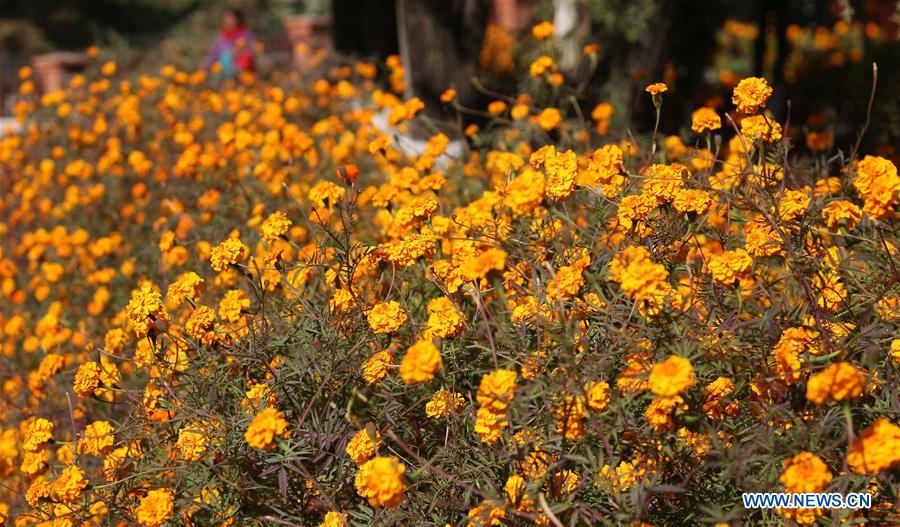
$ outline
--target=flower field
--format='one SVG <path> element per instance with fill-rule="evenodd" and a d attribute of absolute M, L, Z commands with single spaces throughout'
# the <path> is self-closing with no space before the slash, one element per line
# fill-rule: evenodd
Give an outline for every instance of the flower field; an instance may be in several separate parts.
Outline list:
<path fill-rule="evenodd" d="M 610 127 L 611 104 L 579 109 L 553 58 L 543 54 L 530 64 L 532 92 L 495 97 L 483 122 L 440 132 L 418 98 L 405 98 L 401 63 L 323 63 L 308 72 L 253 76 L 222 82 L 169 66 L 156 73 L 122 74 L 111 61 L 74 78 L 66 90 L 37 96 L 29 70 L 20 71 L 21 134 L 0 138 L 0 374 L 0 524 L 18 526 L 163 525 L 557 525 L 886 525 L 898 520 L 900 303 L 897 238 L 900 177 L 889 153 L 859 151 L 860 143 L 797 151 L 786 120 L 765 110 L 773 89 L 764 78 L 744 78 L 720 108 L 698 107 L 681 136 L 648 129 L 639 136 Z M 741 492 L 871 492 L 870 510 L 743 510 Z M 647 86 L 646 104 L 661 109 L 670 87 L 657 82 Z M 451 89 L 440 97 L 450 123 L 464 111 Z M 430 129 L 418 150 L 402 147 L 405 136 Z"/>

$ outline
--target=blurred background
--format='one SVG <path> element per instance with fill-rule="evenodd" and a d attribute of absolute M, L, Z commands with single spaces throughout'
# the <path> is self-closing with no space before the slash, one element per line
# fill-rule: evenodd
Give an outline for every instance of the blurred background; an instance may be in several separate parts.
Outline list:
<path fill-rule="evenodd" d="M 529 65 L 547 50 L 548 43 L 530 38 L 532 25 L 545 20 L 554 23 L 553 49 L 562 74 L 581 88 L 574 94 L 588 113 L 601 101 L 615 109 L 609 117 L 611 129 L 647 131 L 656 116 L 642 88 L 657 80 L 668 84 L 660 129 L 674 134 L 689 121 L 690 112 L 703 104 L 730 111 L 730 91 L 743 76 L 765 76 L 776 90 L 768 108 L 782 123 L 790 118 L 789 127 L 800 147 L 816 149 L 816 142 L 833 144 L 854 136 L 864 121 L 873 79 L 872 62 L 878 62 L 878 90 L 866 143 L 884 155 L 894 156 L 900 139 L 900 44 L 897 30 L 900 13 L 899 0 L 453 0 L 252 0 L 236 1 L 192 0 L 0 0 L 0 114 L 10 115 L 18 85 L 17 72 L 21 66 L 32 65 L 40 92 L 56 90 L 91 60 L 116 60 L 121 73 L 156 72 L 167 63 L 186 71 L 197 70 L 219 30 L 224 10 L 237 7 L 257 37 L 257 70 L 260 75 L 309 68 L 311 52 L 337 62 L 360 59 L 383 65 L 386 58 L 396 56 L 406 72 L 405 95 L 417 95 L 433 108 L 444 88 L 455 86 L 462 104 L 480 109 L 497 93 L 513 96 L 529 91 Z M 379 68 L 380 75 L 390 83 L 390 68 Z"/>

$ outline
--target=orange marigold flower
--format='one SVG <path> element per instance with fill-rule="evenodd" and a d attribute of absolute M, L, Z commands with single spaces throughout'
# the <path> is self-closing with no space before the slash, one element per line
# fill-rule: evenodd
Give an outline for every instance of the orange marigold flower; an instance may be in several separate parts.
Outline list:
<path fill-rule="evenodd" d="M 245 433 L 245 439 L 250 447 L 260 449 L 265 449 L 270 447 L 275 437 L 286 437 L 288 432 L 287 427 L 288 424 L 283 415 L 280 411 L 274 408 L 265 408 L 254 417 Z"/>
<path fill-rule="evenodd" d="M 245 259 L 249 254 L 249 248 L 236 238 L 229 238 L 212 249 L 210 257 L 211 267 L 216 271 L 220 272 L 225 270 L 231 265 L 237 264 Z"/>
<path fill-rule="evenodd" d="M 377 303 L 367 314 L 367 320 L 373 332 L 377 334 L 381 334 L 392 333 L 398 330 L 406 321 L 408 317 L 398 302 L 394 301 Z"/>
<path fill-rule="evenodd" d="M 867 383 L 864 373 L 847 362 L 838 362 L 830 365 L 823 370 L 810 377 L 807 383 L 806 398 L 815 404 L 824 404 L 834 401 L 839 401 L 857 398 L 862 395 Z"/>
<path fill-rule="evenodd" d="M 708 263 L 708 267 L 713 279 L 720 283 L 728 285 L 734 284 L 738 280 L 748 274 L 754 262 L 745 249 L 737 249 L 732 251 L 727 251 L 722 254 L 711 257 Z"/>
<path fill-rule="evenodd" d="M 141 500 L 139 505 L 135 510 L 135 517 L 140 524 L 146 527 L 159 527 L 168 521 L 173 517 L 174 507 L 174 493 L 167 488 L 159 488 L 150 491 Z"/>
<path fill-rule="evenodd" d="M 365 381 L 370 384 L 376 384 L 382 380 L 388 372 L 388 368 L 393 361 L 393 353 L 389 350 L 383 350 L 376 353 L 366 360 L 362 367 L 362 375 Z"/>
<path fill-rule="evenodd" d="M 739 112 L 746 113 L 752 113 L 765 106 L 767 100 L 771 95 L 774 90 L 770 87 L 765 78 L 755 77 L 750 77 L 741 80 L 733 91 L 732 101 L 737 107 Z"/>
<path fill-rule="evenodd" d="M 705 107 L 701 107 L 692 113 L 692 121 L 691 130 L 697 133 L 702 133 L 717 130 L 721 128 L 721 118 L 713 108 Z"/>
<path fill-rule="evenodd" d="M 653 83 L 645 87 L 645 92 L 649 93 L 653 96 L 658 96 L 665 92 L 669 89 L 665 83 L 656 82 L 658 83 Z"/>
<path fill-rule="evenodd" d="M 461 394 L 441 389 L 433 395 L 432 399 L 427 403 L 425 408 L 427 416 L 433 419 L 438 419 L 445 418 L 454 413 L 460 412 L 464 405 L 464 398 Z"/>
<path fill-rule="evenodd" d="M 65 504 L 70 504 L 74 503 L 80 499 L 89 482 L 86 478 L 84 472 L 78 467 L 74 465 L 70 465 L 65 468 L 51 485 L 50 492 L 54 499 Z"/>
<path fill-rule="evenodd" d="M 361 429 L 351 439 L 346 446 L 345 451 L 351 459 L 357 466 L 361 466 L 372 458 L 376 453 L 378 448 L 382 441 L 380 433 L 376 431 L 374 433 L 374 440 L 367 429 Z"/>
<path fill-rule="evenodd" d="M 695 373 L 691 363 L 689 359 L 675 355 L 671 355 L 665 361 L 655 364 L 651 370 L 649 378 L 649 384 L 651 392 L 655 395 L 666 397 L 678 395 L 695 384 L 696 380 Z"/>
<path fill-rule="evenodd" d="M 853 471 L 859 474 L 876 474 L 890 470 L 900 465 L 900 427 L 885 418 L 881 418 L 864 430 L 860 434 L 850 446 L 847 455 L 847 461 Z"/>
<path fill-rule="evenodd" d="M 371 506 L 394 509 L 402 502 L 406 488 L 404 480 L 405 467 L 400 460 L 394 457 L 385 457 L 379 456 L 370 460 L 360 467 L 360 471 L 356 474 L 354 484 L 360 496 L 368 499 Z"/>
<path fill-rule="evenodd" d="M 543 21 L 531 27 L 532 36 L 537 40 L 545 40 L 552 37 L 555 31 L 554 25 L 548 21 Z"/>
<path fill-rule="evenodd" d="M 826 464 L 817 456 L 809 452 L 802 452 L 785 461 L 783 470 L 779 480 L 784 486 L 786 492 L 793 493 L 811 493 L 823 491 L 832 480 L 832 475 Z"/>
<path fill-rule="evenodd" d="M 436 346 L 429 340 L 419 340 L 408 349 L 401 362 L 399 372 L 401 377 L 406 384 L 412 384 L 429 381 L 433 379 L 435 373 L 442 367 L 442 362 L 440 353 Z"/>

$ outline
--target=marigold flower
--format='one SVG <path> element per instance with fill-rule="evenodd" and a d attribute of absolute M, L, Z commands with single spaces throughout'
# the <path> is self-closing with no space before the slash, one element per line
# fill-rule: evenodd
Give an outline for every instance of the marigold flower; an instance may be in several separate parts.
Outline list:
<path fill-rule="evenodd" d="M 440 353 L 436 346 L 429 340 L 419 340 L 408 349 L 401 362 L 399 372 L 401 377 L 406 384 L 412 384 L 429 381 L 433 379 L 435 374 L 441 367 L 442 363 Z"/>
<path fill-rule="evenodd" d="M 408 317 L 401 307 L 399 303 L 395 301 L 377 303 L 367 314 L 367 319 L 371 329 L 374 333 L 379 334 L 392 333 L 398 330 L 406 321 Z"/>
<path fill-rule="evenodd" d="M 842 226 L 849 231 L 854 229 L 861 219 L 863 211 L 849 200 L 836 200 L 829 203 L 822 211 L 822 217 L 828 227 L 833 230 L 836 230 Z"/>
<path fill-rule="evenodd" d="M 348 527 L 350 525 L 347 514 L 334 511 L 330 511 L 326 513 L 322 523 L 318 527 Z"/>
<path fill-rule="evenodd" d="M 477 393 L 476 399 L 479 405 L 490 409 L 499 412 L 505 411 L 512 400 L 516 389 L 516 371 L 500 369 L 489 372 L 482 377 Z"/>
<path fill-rule="evenodd" d="M 100 386 L 101 369 L 98 363 L 92 361 L 82 364 L 77 371 L 74 380 L 74 390 L 76 394 L 82 397 L 89 397 L 93 395 Z"/>
<path fill-rule="evenodd" d="M 562 120 L 562 116 L 559 110 L 555 108 L 546 108 L 537 115 L 534 118 L 538 125 L 544 130 L 549 132 L 556 128 Z"/>
<path fill-rule="evenodd" d="M 380 433 L 375 430 L 374 437 L 374 442 L 368 430 L 363 428 L 353 436 L 346 446 L 345 451 L 357 466 L 361 466 L 372 458 L 377 452 L 378 447 L 382 441 Z"/>
<path fill-rule="evenodd" d="M 269 242 L 274 242 L 287 233 L 292 224 L 283 211 L 276 211 L 269 215 L 265 221 L 260 226 L 260 234 L 262 238 Z"/>
<path fill-rule="evenodd" d="M 548 21 L 543 21 L 531 27 L 532 36 L 537 40 L 545 40 L 552 37 L 555 31 L 554 25 Z"/>
<path fill-rule="evenodd" d="M 249 253 L 249 249 L 239 239 L 233 238 L 229 238 L 212 249 L 210 260 L 212 269 L 219 272 L 225 271 L 230 265 L 234 265 L 246 259 Z"/>
<path fill-rule="evenodd" d="M 174 494 L 169 488 L 159 488 L 150 491 L 141 499 L 139 504 L 135 511 L 135 517 L 140 524 L 146 527 L 158 527 L 169 521 L 173 517 L 174 507 Z"/>
<path fill-rule="evenodd" d="M 100 456 L 104 455 L 113 448 L 115 439 L 113 426 L 108 422 L 100 420 L 92 423 L 86 426 L 82 437 L 78 442 L 77 448 L 79 453 L 83 453 Z"/>
<path fill-rule="evenodd" d="M 839 362 L 831 364 L 823 370 L 810 377 L 807 383 L 806 398 L 815 404 L 824 404 L 834 401 L 841 401 L 861 397 L 866 386 L 866 378 L 863 372 L 846 362 Z"/>
<path fill-rule="evenodd" d="M 646 86 L 645 91 L 653 96 L 658 96 L 667 91 L 668 89 L 667 84 L 658 82 Z"/>
<path fill-rule="evenodd" d="M 705 107 L 701 107 L 693 112 L 691 117 L 692 121 L 691 129 L 696 133 L 703 133 L 717 130 L 721 128 L 721 118 L 713 108 Z"/>
<path fill-rule="evenodd" d="M 288 433 L 287 426 L 288 424 L 283 415 L 280 411 L 274 408 L 264 408 L 254 417 L 244 435 L 246 441 L 251 448 L 263 449 L 270 448 L 275 437 L 286 437 Z"/>
<path fill-rule="evenodd" d="M 403 476 L 406 468 L 399 459 L 392 457 L 376 457 L 363 464 L 356 475 L 354 483 L 358 493 L 362 497 L 367 498 L 372 506 L 394 509 L 402 502 L 406 488 Z"/>
<path fill-rule="evenodd" d="M 802 452 L 784 461 L 784 468 L 779 480 L 784 486 L 786 492 L 793 493 L 807 493 L 822 492 L 832 480 L 832 475 L 826 464 L 817 456 L 809 452 Z"/>
<path fill-rule="evenodd" d="M 441 389 L 433 395 L 432 399 L 427 403 L 425 408 L 427 416 L 433 419 L 438 419 L 445 418 L 454 413 L 460 412 L 464 405 L 464 399 L 462 395 L 458 393 L 450 392 L 444 389 Z"/>
<path fill-rule="evenodd" d="M 741 80 L 733 91 L 732 103 L 736 105 L 739 112 L 744 113 L 752 113 L 765 106 L 767 100 L 771 95 L 773 91 L 764 78 L 756 77 L 750 77 Z"/>
<path fill-rule="evenodd" d="M 708 263 L 709 270 L 714 280 L 722 284 L 731 285 L 749 273 L 753 263 L 753 259 L 749 255 L 744 249 L 738 249 L 731 251 L 726 251 L 725 253 L 711 257 Z"/>
<path fill-rule="evenodd" d="M 370 384 L 376 384 L 382 380 L 387 374 L 388 368 L 393 361 L 393 353 L 389 350 L 383 350 L 376 353 L 366 360 L 362 367 L 362 375 L 365 381 Z"/>
<path fill-rule="evenodd" d="M 442 338 L 450 338 L 459 334 L 465 325 L 462 315 L 453 303 L 448 297 L 443 296 L 432 299 L 428 302 L 427 309 L 429 316 L 426 325 L 428 331 L 432 334 Z"/>
<path fill-rule="evenodd" d="M 138 336 L 145 336 L 150 333 L 153 326 L 157 321 L 168 321 L 168 316 L 162 302 L 162 297 L 160 293 L 152 288 L 152 284 L 145 282 L 138 291 L 133 292 L 130 302 L 126 307 L 126 312 L 130 321 L 133 325 Z"/>
<path fill-rule="evenodd" d="M 696 379 L 694 371 L 690 361 L 686 358 L 675 355 L 671 355 L 665 361 L 655 364 L 651 370 L 649 380 L 650 391 L 655 395 L 666 397 L 678 395 L 695 384 Z"/>
<path fill-rule="evenodd" d="M 590 383 L 585 387 L 586 397 L 586 404 L 591 411 L 597 413 L 602 412 L 607 406 L 610 401 L 610 386 L 607 382 L 601 381 L 595 381 Z"/>
<path fill-rule="evenodd" d="M 71 504 L 81 499 L 83 493 L 89 483 L 85 476 L 84 472 L 78 467 L 74 465 L 70 465 L 64 469 L 50 487 L 50 493 L 55 500 L 67 504 Z"/>
<path fill-rule="evenodd" d="M 885 418 L 881 418 L 861 432 L 859 436 L 850 445 L 847 456 L 847 461 L 853 471 L 859 474 L 876 474 L 890 470 L 900 465 L 900 427 Z"/>

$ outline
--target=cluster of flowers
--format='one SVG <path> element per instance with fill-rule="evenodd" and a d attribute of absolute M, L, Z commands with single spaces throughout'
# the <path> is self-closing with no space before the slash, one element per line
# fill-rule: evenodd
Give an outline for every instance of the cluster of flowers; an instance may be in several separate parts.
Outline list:
<path fill-rule="evenodd" d="M 0 254 L 0 394 L 0 522 L 18 526 L 304 524 L 572 525 L 577 523 L 655 525 L 890 521 L 900 462 L 900 431 L 896 419 L 900 308 L 896 238 L 900 185 L 895 162 L 877 155 L 817 166 L 788 153 L 791 132 L 764 110 L 773 90 L 763 78 L 741 79 L 727 108 L 703 107 L 693 113 L 690 136 L 612 136 L 609 103 L 598 104 L 587 124 L 565 96 L 555 106 L 527 93 L 490 103 L 491 126 L 459 129 L 460 155 L 450 155 L 451 131 L 435 132 L 418 153 L 396 145 L 425 107 L 419 99 L 402 100 L 405 72 L 394 57 L 387 63 L 390 89 L 378 87 L 376 64 L 335 62 L 312 81 L 296 73 L 264 79 L 247 74 L 214 90 L 203 74 L 166 69 L 126 80 L 108 62 L 94 81 L 77 75 L 67 89 L 35 98 L 28 70 L 21 71 L 23 133 L 0 139 L 2 246 Z M 737 509 L 740 493 L 780 489 L 790 492 L 869 491 L 876 497 L 871 511 Z M 531 64 L 533 80 L 563 90 L 566 81 L 548 53 Z M 666 84 L 648 85 L 648 104 L 664 105 Z M 441 97 L 448 113 L 463 109 L 450 90 Z M 533 38 L 546 41 L 554 27 L 536 25 Z"/>

